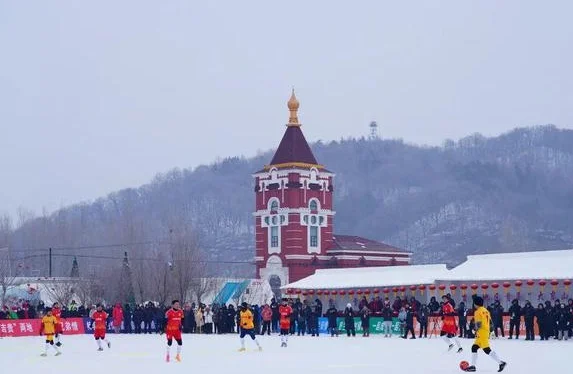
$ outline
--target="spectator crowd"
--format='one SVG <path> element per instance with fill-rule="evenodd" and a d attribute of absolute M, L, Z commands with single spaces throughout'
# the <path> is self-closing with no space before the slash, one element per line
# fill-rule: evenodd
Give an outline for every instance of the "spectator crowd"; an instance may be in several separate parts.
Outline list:
<path fill-rule="evenodd" d="M 326 309 L 320 299 L 310 300 L 289 299 L 292 309 L 290 334 L 319 336 L 319 317 L 326 317 L 328 321 L 328 334 L 335 337 L 344 332 L 347 336 L 356 336 L 355 318 L 359 318 L 364 338 L 370 335 L 370 317 L 380 317 L 383 321 L 383 333 L 386 338 L 392 335 L 392 321 L 398 318 L 401 337 L 415 339 L 414 327 L 418 327 L 418 338 L 428 338 L 428 329 L 431 333 L 439 333 L 439 319 L 429 317 L 441 317 L 442 304 L 433 296 L 428 304 L 423 304 L 414 297 L 407 299 L 398 297 L 392 302 L 387 298 L 376 297 L 369 300 L 365 297 L 350 303 L 342 310 L 337 309 L 332 299 Z M 505 337 L 503 317 L 509 316 L 509 339 L 519 339 L 522 322 L 525 328 L 525 340 L 535 340 L 535 324 L 541 340 L 557 339 L 566 340 L 573 335 L 573 299 L 565 303 L 558 300 L 539 303 L 536 308 L 527 300 L 522 307 L 518 300 L 514 300 L 506 312 L 498 299 L 488 306 L 492 318 L 491 329 L 496 337 Z M 109 316 L 108 325 L 114 329 L 116 333 L 137 334 L 163 333 L 165 322 L 165 312 L 168 307 L 151 302 L 134 305 L 117 303 L 104 309 Z M 218 334 L 237 333 L 239 313 L 232 304 L 226 305 L 213 304 L 209 306 L 201 303 L 184 303 L 184 308 L 183 333 Z M 257 334 L 279 333 L 279 303 L 273 298 L 270 304 L 250 306 L 254 316 L 255 330 Z M 10 307 L 4 305 L 0 310 L 0 319 L 27 319 L 40 318 L 44 313 L 46 306 L 40 301 L 36 306 L 25 300 L 19 300 Z M 473 320 L 473 310 L 461 300 L 457 306 L 452 297 L 448 294 L 449 301 L 456 310 L 459 329 L 459 338 L 473 338 L 475 334 L 475 324 Z M 68 306 L 62 306 L 62 318 L 78 317 L 83 318 L 90 317 L 96 306 L 87 307 L 72 301 Z M 341 333 L 338 323 L 339 318 L 343 320 Z"/>

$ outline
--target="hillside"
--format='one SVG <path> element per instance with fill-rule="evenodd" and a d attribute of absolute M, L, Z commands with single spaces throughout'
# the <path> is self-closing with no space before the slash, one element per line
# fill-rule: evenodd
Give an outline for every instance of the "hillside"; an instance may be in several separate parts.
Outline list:
<path fill-rule="evenodd" d="M 445 141 L 443 147 L 418 147 L 398 140 L 354 139 L 312 144 L 317 160 L 336 173 L 335 187 L 336 233 L 355 234 L 383 241 L 414 252 L 416 263 L 443 262 L 454 264 L 461 262 L 467 254 L 540 249 L 560 249 L 573 247 L 573 131 L 544 126 L 518 129 L 497 137 L 487 138 L 478 134 L 456 141 Z M 64 275 L 69 272 L 70 256 L 79 255 L 80 268 L 100 269 L 106 267 L 105 256 L 118 257 L 127 249 L 132 257 L 161 256 L 163 249 L 177 237 L 193 238 L 211 271 L 226 274 L 253 275 L 252 264 L 216 264 L 217 261 L 251 261 L 254 254 L 253 217 L 254 195 L 251 174 L 271 159 L 272 152 L 254 158 L 232 158 L 191 170 L 175 170 L 159 175 L 148 184 L 138 188 L 118 191 L 91 203 L 74 205 L 47 216 L 31 220 L 10 235 L 9 242 L 17 257 L 23 258 L 21 271 L 46 273 L 44 257 L 46 247 L 63 248 L 54 263 L 55 272 Z M 108 246 L 89 249 L 99 244 Z"/>

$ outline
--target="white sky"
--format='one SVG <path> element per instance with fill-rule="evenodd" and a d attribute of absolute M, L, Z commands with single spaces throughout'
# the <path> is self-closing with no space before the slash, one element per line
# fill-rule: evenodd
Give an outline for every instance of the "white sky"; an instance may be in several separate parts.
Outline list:
<path fill-rule="evenodd" d="M 370 120 L 378 121 L 383 137 L 401 137 L 410 142 L 439 144 L 446 138 L 458 138 L 478 131 L 491 136 L 516 127 L 550 123 L 573 129 L 573 29 L 571 1 L 374 1 L 155 1 L 0 1 L 0 211 L 14 213 L 20 205 L 40 212 L 44 206 L 48 210 L 147 182 L 158 172 L 210 162 L 219 157 L 256 154 L 257 150 L 276 147 L 282 135 L 288 115 L 285 105 L 293 85 L 301 102 L 300 117 L 309 141 L 366 135 Z"/>

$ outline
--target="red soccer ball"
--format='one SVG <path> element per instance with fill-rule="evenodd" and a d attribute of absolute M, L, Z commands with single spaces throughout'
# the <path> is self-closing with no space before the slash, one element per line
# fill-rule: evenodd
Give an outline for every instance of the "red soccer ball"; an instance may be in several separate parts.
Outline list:
<path fill-rule="evenodd" d="M 469 367 L 469 363 L 466 361 L 461 361 L 459 365 L 461 370 L 464 371 Z"/>

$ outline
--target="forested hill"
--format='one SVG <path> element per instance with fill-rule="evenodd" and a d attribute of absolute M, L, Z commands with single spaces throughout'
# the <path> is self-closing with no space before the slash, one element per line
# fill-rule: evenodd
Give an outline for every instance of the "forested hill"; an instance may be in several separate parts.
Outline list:
<path fill-rule="evenodd" d="M 476 134 L 457 141 L 445 141 L 443 147 L 424 147 L 409 145 L 400 140 L 352 139 L 312 145 L 317 160 L 335 172 L 335 231 L 340 234 L 353 234 L 383 241 L 414 252 L 416 263 L 436 262 L 459 263 L 469 254 L 540 249 L 561 249 L 573 246 L 573 131 L 544 126 L 533 128 L 521 128 L 491 139 Z M 146 186 L 113 193 L 92 203 L 75 205 L 45 217 L 32 220 L 16 231 L 10 238 L 12 248 L 76 247 L 104 243 L 142 243 L 164 239 L 172 232 L 192 229 L 210 259 L 249 260 L 254 256 L 253 216 L 254 198 L 252 173 L 268 163 L 272 156 L 271 152 L 252 158 L 232 158 L 191 170 L 174 170 L 158 176 Z M 137 246 L 139 251 L 157 250 L 157 245 L 144 244 Z M 254 267 L 250 266 L 244 272 L 251 272 Z"/>

